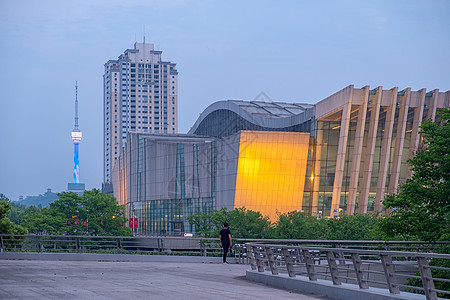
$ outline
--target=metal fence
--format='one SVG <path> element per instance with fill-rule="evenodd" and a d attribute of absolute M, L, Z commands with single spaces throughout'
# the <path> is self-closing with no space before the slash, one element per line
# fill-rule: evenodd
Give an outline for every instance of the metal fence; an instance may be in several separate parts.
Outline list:
<path fill-rule="evenodd" d="M 110 236 L 79 236 L 57 235 L 12 235 L 2 234 L 0 238 L 0 252 L 57 252 L 80 253 L 119 253 L 142 254 L 172 254 L 187 255 L 220 256 L 221 248 L 218 239 L 212 238 L 181 237 L 165 236 L 138 236 L 132 237 Z M 280 244 L 294 246 L 316 246 L 332 248 L 346 248 L 368 250 L 412 251 L 419 252 L 450 253 L 450 242 L 429 243 L 414 241 L 410 242 L 402 241 L 356 241 L 334 240 L 303 240 L 281 239 L 233 239 L 233 246 L 230 253 L 235 259 L 235 263 L 248 264 L 249 260 L 247 254 L 246 243 L 273 244 Z"/>
<path fill-rule="evenodd" d="M 128 254 L 162 254 L 185 255 L 219 256 L 221 248 L 216 239 L 208 239 L 176 237 L 134 237 L 112 236 L 77 236 L 55 235 L 0 235 L 0 252 L 36 252 L 41 253 L 45 252 L 66 253 L 105 253 Z"/>
<path fill-rule="evenodd" d="M 449 298 L 450 294 L 450 268 L 443 266 L 448 266 L 450 262 L 450 254 L 400 251 L 370 250 L 360 249 L 299 246 L 275 244 L 247 243 L 246 248 L 252 269 L 259 272 L 270 271 L 274 276 L 285 272 L 289 277 L 304 276 L 315 282 L 319 279 L 328 280 L 337 286 L 345 283 L 358 285 L 360 289 L 366 289 L 370 287 L 387 288 L 391 294 L 398 294 L 402 291 L 426 294 L 426 299 L 435 300 L 439 296 Z"/>
<path fill-rule="evenodd" d="M 312 280 L 322 279 L 332 281 L 336 286 L 343 283 L 356 284 L 362 289 L 373 287 L 387 288 L 393 294 L 403 291 L 424 293 L 428 299 L 436 299 L 437 295 L 450 298 L 450 268 L 445 266 L 450 266 L 450 242 L 442 242 L 432 243 L 416 241 L 354 241 L 330 240 L 244 239 L 234 239 L 230 255 L 235 258 L 236 263 L 251 265 L 252 269 L 262 272 L 270 270 L 273 275 L 285 273 L 292 277 L 305 276 Z M 2 234 L 0 238 L 0 252 L 35 252 L 80 253 L 100 253 L 207 256 L 221 256 L 221 249 L 218 239 L 210 238 L 159 236 L 151 237 L 140 236 L 134 237 L 106 236 L 26 235 L 10 235 Z"/>

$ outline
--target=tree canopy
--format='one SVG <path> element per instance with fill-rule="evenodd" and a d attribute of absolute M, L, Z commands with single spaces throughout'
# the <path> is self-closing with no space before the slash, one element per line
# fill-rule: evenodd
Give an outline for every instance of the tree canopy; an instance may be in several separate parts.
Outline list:
<path fill-rule="evenodd" d="M 220 210 L 214 210 L 210 213 L 201 213 L 192 215 L 188 219 L 190 223 L 195 225 L 196 233 L 204 237 L 218 237 L 219 231 L 223 226 L 224 222 L 228 222 L 232 231 L 233 236 L 244 238 L 270 238 L 272 234 L 271 222 L 259 212 L 248 210 L 245 208 L 237 208 L 228 212 L 225 207 Z"/>
<path fill-rule="evenodd" d="M 272 223 L 268 218 L 263 216 L 260 212 L 239 208 L 228 211 L 224 208 L 220 210 L 215 210 L 209 214 L 205 213 L 195 214 L 189 218 L 190 223 L 195 225 L 196 234 L 206 237 L 217 237 L 220 230 L 225 222 L 229 223 L 233 237 L 238 238 L 268 238 L 291 239 L 313 239 L 322 240 L 326 239 L 347 240 L 368 240 L 380 238 L 380 233 L 376 230 L 377 216 L 372 214 L 347 216 L 343 216 L 339 219 L 332 219 L 326 218 L 318 219 L 313 216 L 309 216 L 301 212 L 296 211 L 280 214 L 278 220 Z"/>
<path fill-rule="evenodd" d="M 127 220 L 124 216 L 123 209 L 117 202 L 113 196 L 102 193 L 99 190 L 95 189 L 91 191 L 85 191 L 82 196 L 72 192 L 65 192 L 58 194 L 60 198 L 52 203 L 51 202 L 49 207 L 26 215 L 21 224 L 27 228 L 30 232 L 39 234 L 46 233 L 52 234 L 89 235 L 97 235 L 95 236 L 108 235 L 127 236 L 131 235 L 131 229 L 125 226 Z"/>
<path fill-rule="evenodd" d="M 18 225 L 13 223 L 7 216 L 8 211 L 10 210 L 12 206 L 8 199 L 4 194 L 0 194 L 0 234 L 26 234 L 28 233 L 26 229 L 21 226 Z"/>
<path fill-rule="evenodd" d="M 438 122 L 424 121 L 421 127 L 421 133 L 423 137 L 423 146 L 408 163 L 411 165 L 412 176 L 400 189 L 399 193 L 389 196 L 383 201 L 383 205 L 392 212 L 380 222 L 380 228 L 390 237 L 401 237 L 407 240 L 442 241 L 450 241 L 450 109 L 443 109 L 438 112 L 440 116 Z"/>

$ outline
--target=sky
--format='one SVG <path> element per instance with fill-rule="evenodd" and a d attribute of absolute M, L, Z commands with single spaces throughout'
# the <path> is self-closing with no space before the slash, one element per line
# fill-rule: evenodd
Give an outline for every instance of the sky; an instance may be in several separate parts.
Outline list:
<path fill-rule="evenodd" d="M 49 187 L 55 192 L 66 191 L 68 182 L 73 182 L 73 145 L 70 134 L 74 126 L 75 81 L 78 81 L 79 127 L 84 134 L 80 146 L 80 179 L 88 189 L 101 188 L 103 177 L 103 83 L 104 63 L 117 57 L 145 37 L 146 41 L 162 52 L 163 60 L 176 63 L 178 71 L 178 133 L 186 133 L 206 107 L 216 101 L 230 99 L 254 100 L 262 91 L 273 101 L 315 103 L 351 84 L 358 88 L 368 85 L 388 89 L 392 87 L 450 91 L 450 0 L 312 1 L 281 1 L 131 0 L 96 0 L 60 1 L 0 0 L 0 191 L 13 201 L 22 196 L 43 194 Z"/>

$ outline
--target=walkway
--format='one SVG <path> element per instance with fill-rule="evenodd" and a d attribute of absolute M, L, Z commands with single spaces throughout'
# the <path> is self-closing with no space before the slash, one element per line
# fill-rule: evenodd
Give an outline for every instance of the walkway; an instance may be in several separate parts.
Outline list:
<path fill-rule="evenodd" d="M 307 295 L 281 289 L 274 288 L 245 279 L 245 273 L 249 266 L 232 264 L 226 265 L 214 263 L 138 262 L 82 261 L 53 261 L 31 260 L 0 260 L 0 299 L 105 299 L 252 299 L 291 299 L 304 300 L 331 299 L 323 296 Z"/>

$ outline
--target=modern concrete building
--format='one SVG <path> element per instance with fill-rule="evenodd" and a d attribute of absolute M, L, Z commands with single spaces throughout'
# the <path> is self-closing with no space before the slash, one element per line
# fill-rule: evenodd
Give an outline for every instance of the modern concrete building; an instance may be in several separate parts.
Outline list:
<path fill-rule="evenodd" d="M 154 44 L 145 43 L 134 43 L 134 49 L 128 49 L 116 60 L 110 60 L 105 64 L 104 83 L 104 184 L 111 183 L 111 172 L 126 138 L 128 132 L 151 133 L 177 133 L 177 75 L 176 64 L 162 60 L 162 51 L 154 50 Z"/>
<path fill-rule="evenodd" d="M 397 189 L 411 174 L 406 161 L 414 155 L 420 144 L 419 128 L 424 119 L 437 120 L 439 108 L 449 107 L 450 92 L 405 89 L 400 92 L 397 87 L 387 90 L 380 87 L 372 89 L 368 86 L 358 89 L 351 85 L 314 105 L 308 104 L 232 100 L 216 102 L 205 109 L 187 135 L 167 135 L 129 134 L 126 145 L 114 170 L 114 193 L 121 205 L 126 205 L 129 215 L 140 219 L 140 234 L 192 232 L 193 228 L 186 219 L 192 213 L 225 207 L 229 209 L 240 207 L 259 211 L 273 220 L 277 220 L 277 214 L 297 210 L 319 217 L 337 217 L 341 214 L 363 213 L 383 210 L 382 201 L 386 195 L 395 193 Z"/>

